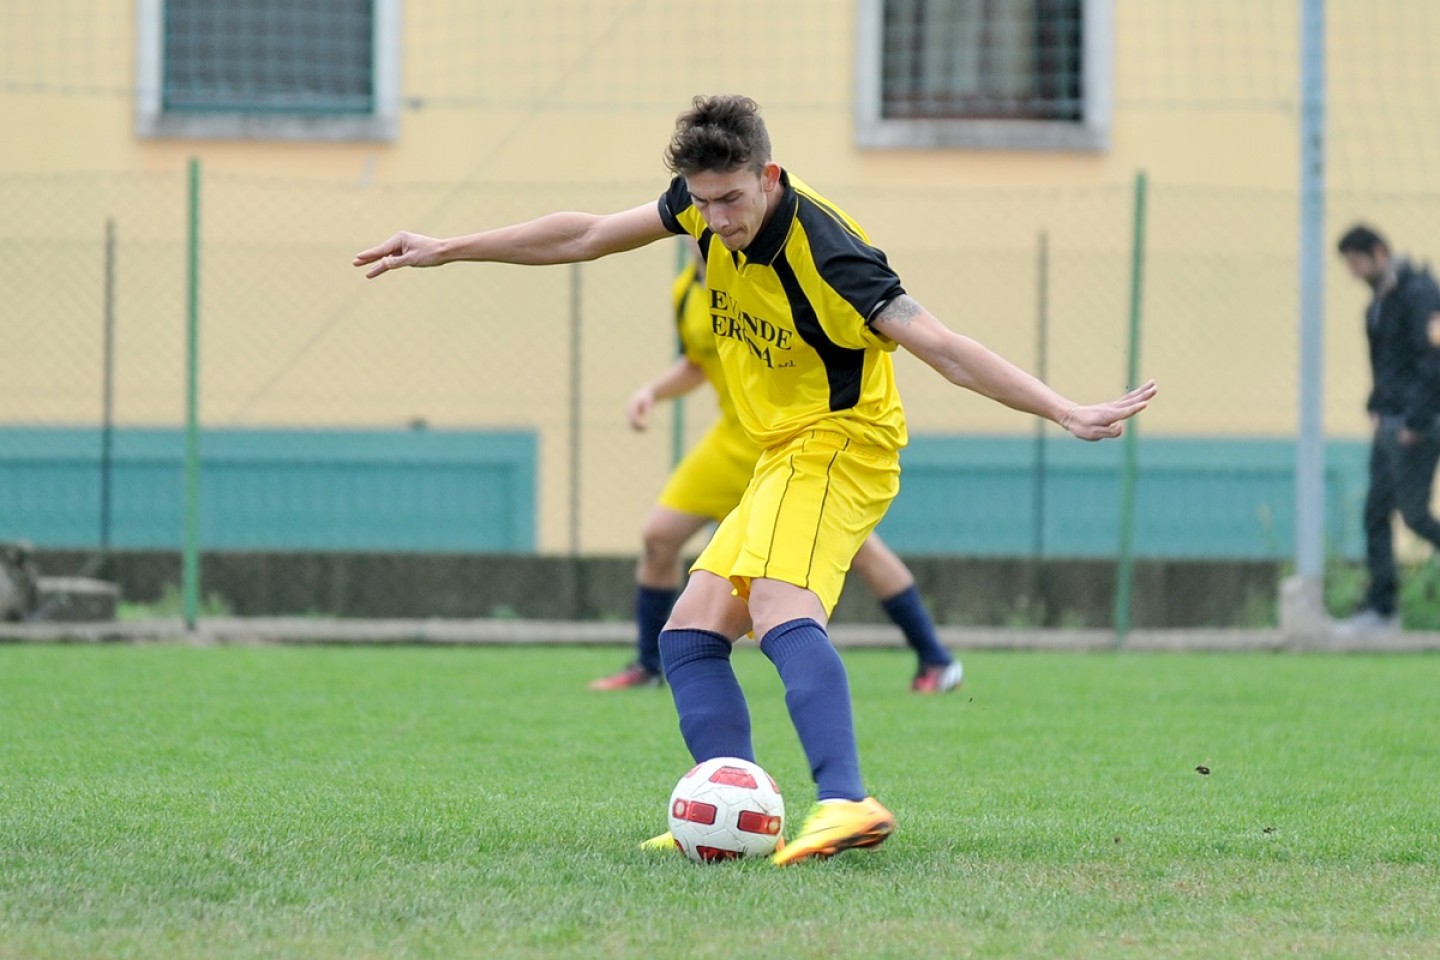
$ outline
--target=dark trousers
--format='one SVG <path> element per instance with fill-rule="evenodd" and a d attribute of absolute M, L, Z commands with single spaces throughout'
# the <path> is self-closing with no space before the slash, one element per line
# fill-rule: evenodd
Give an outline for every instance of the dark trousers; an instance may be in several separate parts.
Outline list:
<path fill-rule="evenodd" d="M 1440 434 L 1434 429 L 1418 435 L 1411 445 L 1402 445 L 1399 440 L 1400 418 L 1384 417 L 1373 439 L 1369 463 L 1369 485 L 1363 518 L 1367 547 L 1367 562 L 1370 579 L 1366 602 L 1368 608 L 1388 616 L 1397 610 L 1398 577 L 1394 553 L 1391 519 L 1393 513 L 1399 511 L 1405 524 L 1415 533 L 1440 549 L 1440 524 L 1429 511 L 1435 471 L 1440 458 Z"/>

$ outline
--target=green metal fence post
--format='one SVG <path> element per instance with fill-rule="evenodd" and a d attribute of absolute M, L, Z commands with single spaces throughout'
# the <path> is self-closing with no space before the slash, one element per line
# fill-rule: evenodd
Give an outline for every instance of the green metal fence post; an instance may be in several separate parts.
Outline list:
<path fill-rule="evenodd" d="M 98 567 L 105 576 L 109 576 L 113 502 L 114 391 L 115 293 L 116 233 L 115 221 L 112 216 L 105 221 L 102 389 L 100 468 L 99 558 Z"/>
<path fill-rule="evenodd" d="M 1127 424 L 1123 440 L 1123 465 L 1121 473 L 1119 557 L 1114 609 L 1115 647 L 1124 647 L 1130 627 L 1132 594 L 1135 491 L 1138 462 L 1138 424 L 1133 420 Z M 1138 380 L 1140 336 L 1143 294 L 1147 181 L 1146 174 L 1142 171 L 1137 173 L 1134 188 L 1131 279 L 1126 389 L 1134 388 Z"/>
<path fill-rule="evenodd" d="M 1038 238 L 1037 266 L 1036 375 L 1040 380 L 1048 382 L 1049 248 L 1047 231 L 1041 231 Z M 1032 513 L 1033 530 L 1032 549 L 1033 560 L 1040 560 L 1045 554 L 1045 491 L 1047 476 L 1046 448 L 1047 420 L 1038 416 L 1035 421 L 1034 482 Z"/>
<path fill-rule="evenodd" d="M 194 631 L 198 615 L 200 593 L 199 534 L 200 494 L 199 475 L 200 466 L 198 409 L 199 249 L 200 165 L 198 159 L 192 157 L 189 162 L 187 269 L 186 435 L 184 465 L 184 543 L 182 561 L 182 596 L 184 621 L 187 629 Z"/>
<path fill-rule="evenodd" d="M 569 525 L 568 550 L 572 558 L 579 555 L 581 535 L 581 436 L 583 411 L 582 384 L 582 264 L 573 262 L 570 267 L 570 363 L 569 458 L 568 474 L 569 494 Z"/>

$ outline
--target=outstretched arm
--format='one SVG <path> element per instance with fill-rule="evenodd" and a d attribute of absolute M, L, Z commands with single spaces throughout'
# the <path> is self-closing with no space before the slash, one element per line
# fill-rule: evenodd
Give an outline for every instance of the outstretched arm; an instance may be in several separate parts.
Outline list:
<path fill-rule="evenodd" d="M 907 349 L 943 375 L 949 381 L 1019 410 L 1049 418 L 1080 439 L 1096 440 L 1121 436 L 1123 421 L 1144 410 L 1157 391 L 1153 379 L 1110 402 L 1087 405 L 1075 403 L 973 339 L 951 331 L 909 296 L 904 294 L 884 306 L 871 321 L 872 328 Z"/>
<path fill-rule="evenodd" d="M 687 394 L 705 381 L 703 368 L 682 355 L 674 364 L 658 377 L 641 386 L 632 396 L 627 405 L 627 417 L 632 430 L 643 431 L 648 427 L 650 414 L 657 400 L 669 399 Z"/>
<path fill-rule="evenodd" d="M 653 202 L 624 211 L 602 215 L 574 212 L 553 213 L 527 222 L 453 238 L 437 238 L 409 232 L 398 232 L 386 241 L 355 255 L 353 266 L 369 268 L 364 275 L 371 279 L 397 267 L 431 267 L 457 261 L 482 261 L 540 265 L 582 262 L 633 249 L 671 235 L 661 220 L 657 205 Z"/>

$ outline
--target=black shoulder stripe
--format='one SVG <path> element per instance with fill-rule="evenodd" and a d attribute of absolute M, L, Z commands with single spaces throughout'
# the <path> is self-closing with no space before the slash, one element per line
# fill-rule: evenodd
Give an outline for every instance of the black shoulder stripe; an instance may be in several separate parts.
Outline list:
<path fill-rule="evenodd" d="M 688 232 L 679 221 L 678 216 L 694 204 L 682 177 L 677 176 L 672 179 L 670 186 L 657 202 L 657 209 L 664 225 L 671 233 L 684 234 Z"/>
<path fill-rule="evenodd" d="M 809 242 L 813 260 L 822 279 L 850 304 L 862 318 L 870 319 L 878 307 L 905 293 L 898 277 L 890 266 L 883 251 L 863 240 L 842 221 L 807 195 L 802 197 L 797 216 Z"/>
<path fill-rule="evenodd" d="M 690 299 L 693 294 L 695 286 L 692 277 L 692 282 L 688 285 L 682 294 L 676 307 L 675 314 L 675 319 L 678 326 L 682 324 L 686 309 Z"/>
<path fill-rule="evenodd" d="M 862 243 L 866 243 L 865 239 L 855 229 L 837 210 L 816 196 L 806 194 L 802 194 L 803 199 L 811 204 L 816 208 L 829 216 L 837 225 Z"/>

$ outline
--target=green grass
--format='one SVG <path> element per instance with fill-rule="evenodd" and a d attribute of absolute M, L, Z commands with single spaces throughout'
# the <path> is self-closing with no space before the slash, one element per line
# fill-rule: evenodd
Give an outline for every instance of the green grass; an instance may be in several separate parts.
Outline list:
<path fill-rule="evenodd" d="M 779 871 L 763 860 L 698 867 L 678 856 L 641 854 L 635 844 L 661 829 L 669 790 L 688 764 L 666 692 L 586 693 L 582 685 L 624 656 L 617 649 L 368 649 L 0 646 L 0 958 L 195 958 L 1012 957 L 1440 957 L 1440 657 L 968 654 L 965 690 L 930 700 L 905 693 L 910 661 L 898 651 L 847 651 L 868 784 L 901 820 L 886 846 Z M 811 801 L 807 771 L 770 666 L 751 648 L 735 657 L 754 710 L 758 758 L 780 782 L 796 821 Z"/>

